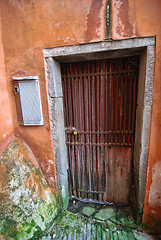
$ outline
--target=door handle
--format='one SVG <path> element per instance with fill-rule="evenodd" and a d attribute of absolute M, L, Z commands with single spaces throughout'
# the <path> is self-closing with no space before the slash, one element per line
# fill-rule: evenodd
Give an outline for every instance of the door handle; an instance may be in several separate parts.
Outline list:
<path fill-rule="evenodd" d="M 65 132 L 69 134 L 72 134 L 77 135 L 77 129 L 74 127 L 67 127 L 66 129 L 65 127 Z"/>

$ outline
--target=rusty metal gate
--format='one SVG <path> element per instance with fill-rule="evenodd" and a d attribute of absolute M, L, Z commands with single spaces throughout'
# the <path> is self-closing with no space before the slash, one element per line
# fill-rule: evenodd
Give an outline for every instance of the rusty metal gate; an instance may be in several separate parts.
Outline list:
<path fill-rule="evenodd" d="M 66 133 L 66 141 L 68 153 L 69 167 L 69 176 L 70 194 L 80 198 L 95 199 L 100 201 L 104 201 L 127 204 L 129 203 L 129 199 L 131 176 L 132 157 L 134 140 L 135 117 L 136 107 L 137 89 L 139 66 L 139 56 L 132 56 L 132 57 L 91 61 L 85 62 L 61 63 L 64 102 Z"/>

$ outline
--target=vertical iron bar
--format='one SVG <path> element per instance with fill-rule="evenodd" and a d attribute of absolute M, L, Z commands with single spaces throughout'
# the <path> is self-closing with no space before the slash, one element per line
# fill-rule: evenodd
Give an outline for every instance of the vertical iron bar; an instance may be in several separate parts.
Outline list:
<path fill-rule="evenodd" d="M 90 72 L 90 62 L 88 62 L 88 115 L 89 117 L 88 122 L 88 126 L 90 132 L 91 130 L 91 90 L 90 75 L 89 76 Z M 91 146 L 88 146 L 88 151 L 89 167 L 89 189 L 91 192 L 92 188 L 92 169 L 91 165 L 92 167 L 91 158 Z M 91 134 L 89 134 L 88 141 L 90 144 L 91 142 Z M 92 198 L 92 194 L 90 192 L 90 198 Z"/>
<path fill-rule="evenodd" d="M 84 87 L 85 97 L 85 107 L 84 105 L 85 109 L 85 131 L 89 131 L 89 111 L 88 109 L 89 105 L 88 88 L 88 77 L 86 77 L 84 78 L 85 84 L 85 89 Z M 89 188 L 89 177 L 90 173 L 89 158 L 89 146 L 86 146 L 86 162 L 85 160 L 86 166 L 85 165 L 86 173 L 86 190 L 90 189 Z M 89 135 L 87 134 L 85 135 L 86 143 L 89 143 Z M 88 66 L 87 62 L 85 66 L 86 74 L 88 73 Z M 89 195 L 87 191 L 87 199 Z"/>
<path fill-rule="evenodd" d="M 126 110 L 127 112 L 126 108 L 127 100 L 127 74 L 124 75 L 125 79 L 125 83 L 124 92 L 125 93 L 124 98 L 124 118 L 123 121 L 124 119 L 123 125 L 124 123 L 123 129 L 125 132 L 126 128 L 126 121 L 127 115 Z M 124 134 L 124 138 L 123 143 L 125 143 L 126 139 Z"/>
<path fill-rule="evenodd" d="M 103 127 L 102 125 L 103 129 L 101 130 L 106 131 L 105 126 L 105 119 L 106 113 L 105 109 L 106 111 L 105 105 L 106 107 L 105 87 L 106 86 L 105 83 L 105 74 L 103 77 L 103 87 L 102 85 L 103 89 L 103 103 L 102 110 L 103 114 L 102 119 L 103 117 L 102 121 L 103 119 Z M 105 189 L 105 147 L 103 147 L 102 155 L 103 161 L 103 168 L 102 172 L 103 176 L 102 181 L 102 190 L 104 193 Z M 103 60 L 103 67 L 102 71 L 105 72 L 105 60 Z M 102 137 L 102 141 L 101 142 L 105 143 L 105 133 Z M 102 201 L 104 201 L 104 196 L 102 196 Z"/>
<path fill-rule="evenodd" d="M 115 116 L 115 131 L 119 130 L 118 129 L 118 75 L 116 75 L 116 97 L 115 95 L 116 100 L 115 104 L 116 106 L 115 107 L 116 111 Z M 115 137 L 115 141 L 117 144 L 118 141 L 117 134 Z"/>
<path fill-rule="evenodd" d="M 99 94 L 99 119 L 98 117 L 99 121 L 99 126 L 98 130 L 101 131 L 102 129 L 101 117 L 101 113 L 102 97 L 102 76 L 100 76 L 99 79 L 99 90 L 98 88 Z M 99 190 L 101 193 L 102 186 L 101 181 L 102 183 L 102 176 L 101 178 L 102 172 L 102 166 L 101 151 L 102 150 L 100 146 L 99 147 Z M 100 65 L 99 63 L 98 75 L 102 70 L 101 61 L 99 61 Z M 102 135 L 103 134 L 99 134 L 99 143 L 101 143 Z M 102 200 L 102 196 L 103 195 L 99 194 L 99 200 Z"/>
<path fill-rule="evenodd" d="M 69 115 L 68 117 L 69 112 L 68 110 L 69 108 L 68 103 L 69 91 L 67 85 L 68 87 L 68 80 L 67 78 L 63 78 L 62 80 L 63 84 L 63 95 L 65 99 L 64 104 L 65 102 L 64 106 L 65 110 L 64 108 L 65 118 L 65 125 L 66 127 L 69 126 Z M 72 169 L 71 166 L 71 159 L 70 150 L 70 146 L 67 146 L 68 157 L 69 173 L 68 171 L 69 177 L 69 190 L 70 194 L 72 194 L 73 184 L 73 182 L 71 170 Z M 66 140 L 69 141 L 70 141 L 70 135 L 66 134 Z M 66 66 L 64 66 L 63 71 L 65 67 Z"/>
<path fill-rule="evenodd" d="M 111 147 L 110 152 L 110 166 L 111 174 L 110 172 L 111 178 L 111 187 L 112 185 L 111 192 L 111 200 L 113 203 L 114 198 L 113 200 L 114 196 L 114 175 L 113 177 L 114 173 L 114 163 L 113 159 L 114 161 L 113 156 L 114 158 L 113 151 L 113 147 Z M 111 131 L 115 130 L 114 129 L 113 118 L 114 111 L 113 96 L 113 74 L 111 74 Z M 113 59 L 111 59 L 111 70 L 112 72 L 114 68 L 113 63 Z M 111 135 L 111 143 L 113 143 L 113 135 Z"/>
<path fill-rule="evenodd" d="M 99 104 L 100 106 L 99 101 L 100 85 L 100 81 L 99 76 L 97 73 L 97 78 L 96 87 L 97 85 L 96 89 L 97 93 L 96 92 L 97 96 L 96 94 L 97 98 L 96 96 L 97 103 L 96 108 L 97 106 L 96 110 L 97 108 L 96 115 L 97 124 L 96 127 L 97 131 L 99 131 L 99 113 L 100 115 L 99 108 Z M 96 165 L 97 169 L 97 191 L 101 190 L 100 189 L 100 183 L 99 185 L 100 177 L 99 179 L 100 174 L 99 176 L 100 172 L 99 169 L 100 165 L 99 146 L 97 146 L 97 167 Z M 96 71 L 98 74 L 99 70 L 99 61 L 97 61 L 97 66 Z M 99 134 L 97 134 L 97 143 L 99 143 Z M 99 195 L 98 193 L 97 200 L 99 200 Z"/>
<path fill-rule="evenodd" d="M 111 131 L 113 131 L 114 130 L 113 121 L 114 108 L 113 104 L 114 106 L 113 101 L 113 74 L 111 74 Z M 111 60 L 112 69 L 109 70 L 112 71 L 113 71 L 113 60 Z M 111 143 L 113 143 L 113 136 L 111 136 Z"/>
<path fill-rule="evenodd" d="M 75 104 L 76 110 L 75 108 L 76 114 L 76 123 L 75 127 L 78 131 L 80 128 L 80 118 L 79 111 L 80 107 L 79 98 L 79 94 L 78 81 L 78 77 L 76 77 L 75 80 L 75 87 L 74 91 L 75 97 Z M 79 152 L 80 154 L 79 148 L 81 147 L 76 145 L 76 160 L 75 158 L 76 163 L 77 173 L 76 172 L 77 176 L 77 184 L 78 198 L 80 198 L 81 181 L 81 175 L 80 170 L 81 166 L 80 159 L 80 155 Z M 77 63 L 75 67 L 75 75 L 78 75 L 78 70 L 79 64 Z M 80 137 L 77 135 L 75 135 L 75 142 L 78 142 Z"/>
<path fill-rule="evenodd" d="M 96 124 L 95 119 L 95 98 L 96 94 L 95 89 L 95 78 L 96 77 L 92 76 L 92 121 L 91 125 L 92 131 L 93 131 L 97 130 L 95 128 Z M 95 175 L 96 169 L 96 150 L 95 152 L 96 147 L 94 146 L 92 146 L 92 169 L 93 167 L 92 171 L 93 187 L 93 191 L 97 190 L 96 189 L 96 179 Z M 92 143 L 96 142 L 95 140 L 95 136 L 93 133 L 92 138 Z M 94 62 L 92 62 L 92 75 L 94 72 Z M 93 192 L 93 198 L 96 199 L 96 196 Z"/>
<path fill-rule="evenodd" d="M 78 126 L 77 105 L 77 99 L 76 84 L 76 78 L 73 78 L 73 98 L 74 114 L 74 127 L 77 128 Z M 79 191 L 78 193 L 79 186 L 79 182 L 78 167 L 78 162 L 77 149 L 77 145 L 75 145 L 74 148 L 74 153 L 75 167 L 75 171 L 76 187 L 76 192 L 78 198 L 79 196 Z M 73 74 L 76 74 L 76 64 L 74 64 Z M 77 142 L 77 137 L 74 133 L 73 139 L 74 137 L 74 142 Z"/>
<path fill-rule="evenodd" d="M 132 76 L 134 75 L 130 74 L 130 85 L 129 89 L 130 87 L 129 92 L 129 112 L 128 127 L 128 131 L 132 130 L 131 129 L 130 127 L 131 123 L 131 99 L 132 95 L 131 97 L 132 93 Z M 128 136 L 128 145 L 130 142 L 130 136 Z"/>
<path fill-rule="evenodd" d="M 122 128 L 123 118 L 123 74 L 121 74 L 121 88 L 120 92 L 121 90 L 120 97 L 120 131 L 122 131 L 123 127 Z M 123 142 L 123 138 L 121 135 L 120 140 L 120 142 Z"/>
<path fill-rule="evenodd" d="M 84 77 L 84 95 L 85 93 L 84 102 L 84 121 L 85 131 L 88 131 L 88 91 L 87 86 L 88 88 L 87 81 L 87 77 Z M 89 174 L 88 175 L 89 170 L 88 163 L 88 147 L 86 144 L 85 149 L 85 176 L 86 182 L 85 189 L 88 190 L 88 185 L 89 187 L 88 181 L 89 183 L 88 179 L 89 180 L 88 178 Z M 84 66 L 84 70 L 86 74 L 87 72 L 87 65 L 85 64 L 87 64 L 85 61 Z M 89 135 L 85 134 L 85 143 L 88 143 L 88 136 Z M 86 190 L 86 198 L 88 198 L 88 193 Z"/>
<path fill-rule="evenodd" d="M 84 89 L 84 77 L 80 78 L 82 79 L 82 126 L 84 132 L 85 129 L 85 115 L 84 104 L 85 100 Z M 83 198 L 87 197 L 86 196 L 84 189 L 85 190 L 86 183 L 85 185 L 86 178 L 85 175 L 85 159 L 86 161 L 85 157 L 86 153 L 85 146 L 82 146 L 83 150 L 83 160 L 82 158 L 83 164 Z M 83 133 L 82 138 L 84 144 L 85 141 L 85 137 Z M 84 65 L 82 62 L 81 66 L 82 65 L 81 73 L 83 73 L 83 69 Z"/>
<path fill-rule="evenodd" d="M 70 152 L 71 164 L 72 170 L 71 168 L 73 183 L 73 187 L 72 192 L 74 196 L 75 194 L 74 190 L 75 188 L 75 182 L 74 169 L 73 150 L 73 146 L 70 146 Z M 69 93 L 71 105 L 70 104 L 71 112 L 69 113 L 72 113 L 68 116 L 70 116 L 70 123 L 72 127 L 73 125 L 73 121 L 72 106 L 72 97 L 70 96 L 72 96 L 71 92 L 72 94 L 71 83 L 71 78 L 69 78 Z M 70 136 L 70 141 L 73 142 L 73 138 L 74 137 Z"/>
<path fill-rule="evenodd" d="M 79 80 L 79 101 L 80 107 L 79 105 L 80 113 L 80 130 L 82 131 L 84 130 L 83 123 L 83 94 L 82 81 L 82 77 L 80 77 Z M 84 148 L 81 144 L 80 149 L 81 149 L 80 152 L 81 169 L 81 190 L 85 191 L 84 190 L 84 156 L 83 158 L 84 154 L 83 155 L 84 151 Z M 82 68 L 82 64 L 80 62 L 79 67 L 79 72 L 81 73 Z M 83 142 L 83 137 L 81 133 L 80 135 L 80 140 L 82 144 Z M 83 199 L 84 195 L 84 192 L 81 191 L 81 196 Z"/>
<path fill-rule="evenodd" d="M 82 188 L 82 147 L 80 144 L 78 147 L 79 162 L 80 166 L 79 165 L 80 173 L 80 177 L 79 175 L 80 181 L 80 187 L 79 185 L 80 192 L 80 196 L 82 199 L 82 190 L 81 192 Z M 81 96 L 80 89 L 80 78 L 78 78 L 78 94 L 79 108 L 78 106 L 79 112 L 79 119 L 80 117 L 79 123 L 79 127 L 80 131 L 82 130 L 81 127 L 81 121 L 82 117 L 81 110 L 81 98 L 80 94 Z M 78 134 L 78 142 L 80 142 L 81 144 L 82 140 L 82 135 L 80 134 Z"/>
<path fill-rule="evenodd" d="M 105 120 L 106 118 L 105 125 L 105 130 L 108 131 L 109 129 L 109 78 L 107 74 L 105 76 Z M 105 188 L 106 194 L 107 196 L 108 194 L 108 188 L 109 180 L 108 176 L 109 178 L 108 169 L 109 169 L 108 166 L 108 149 L 106 145 L 105 150 L 105 166 L 106 180 L 105 178 L 106 184 Z M 105 60 L 105 72 L 109 71 L 108 70 L 108 66 L 109 60 Z M 106 133 L 105 138 L 105 143 L 109 143 L 109 137 Z M 104 200 L 106 200 L 105 198 Z"/>
<path fill-rule="evenodd" d="M 136 73 L 133 77 L 134 84 L 133 85 L 133 105 L 132 120 L 132 130 L 134 130 L 135 122 L 135 115 L 136 101 Z M 133 140 L 134 142 L 134 139 Z"/>

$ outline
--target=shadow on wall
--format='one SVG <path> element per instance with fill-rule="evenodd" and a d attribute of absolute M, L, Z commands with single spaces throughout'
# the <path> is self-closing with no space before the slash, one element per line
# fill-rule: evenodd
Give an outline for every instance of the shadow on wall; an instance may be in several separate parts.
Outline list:
<path fill-rule="evenodd" d="M 0 158 L 0 235 L 0 239 L 6 239 L 10 238 L 17 239 L 27 239 L 31 238 L 35 239 L 37 237 L 45 231 L 58 213 L 58 208 L 57 199 L 54 195 L 49 186 L 43 175 L 41 170 L 36 160 L 28 146 L 21 140 L 17 138 L 13 138 L 8 147 L 5 149 Z"/>

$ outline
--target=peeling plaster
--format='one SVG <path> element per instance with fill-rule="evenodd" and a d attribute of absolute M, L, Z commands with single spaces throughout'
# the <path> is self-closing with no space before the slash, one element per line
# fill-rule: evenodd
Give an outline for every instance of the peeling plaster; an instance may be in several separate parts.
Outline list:
<path fill-rule="evenodd" d="M 84 37 L 85 42 L 88 42 L 92 40 L 92 41 L 97 39 L 101 37 L 102 24 L 102 7 L 104 6 L 104 2 L 106 1 L 102 0 L 98 1 L 99 0 L 92 0 L 91 3 L 89 10 L 89 12 L 87 16 L 86 23 L 87 21 L 86 26 L 87 28 L 85 34 L 85 39 Z"/>
<path fill-rule="evenodd" d="M 135 13 L 135 2 L 126 0 L 113 0 L 112 5 L 113 3 L 113 19 L 112 17 L 113 25 L 113 38 L 117 38 L 120 39 L 126 37 L 135 37 L 137 36 L 136 29 L 136 23 L 135 18 L 136 20 Z"/>
<path fill-rule="evenodd" d="M 150 187 L 149 196 L 149 200 L 148 198 L 149 204 L 152 208 L 153 207 L 161 205 L 161 161 L 157 161 L 159 162 L 156 162 L 154 167 L 153 168 L 152 179 L 152 183 Z"/>

